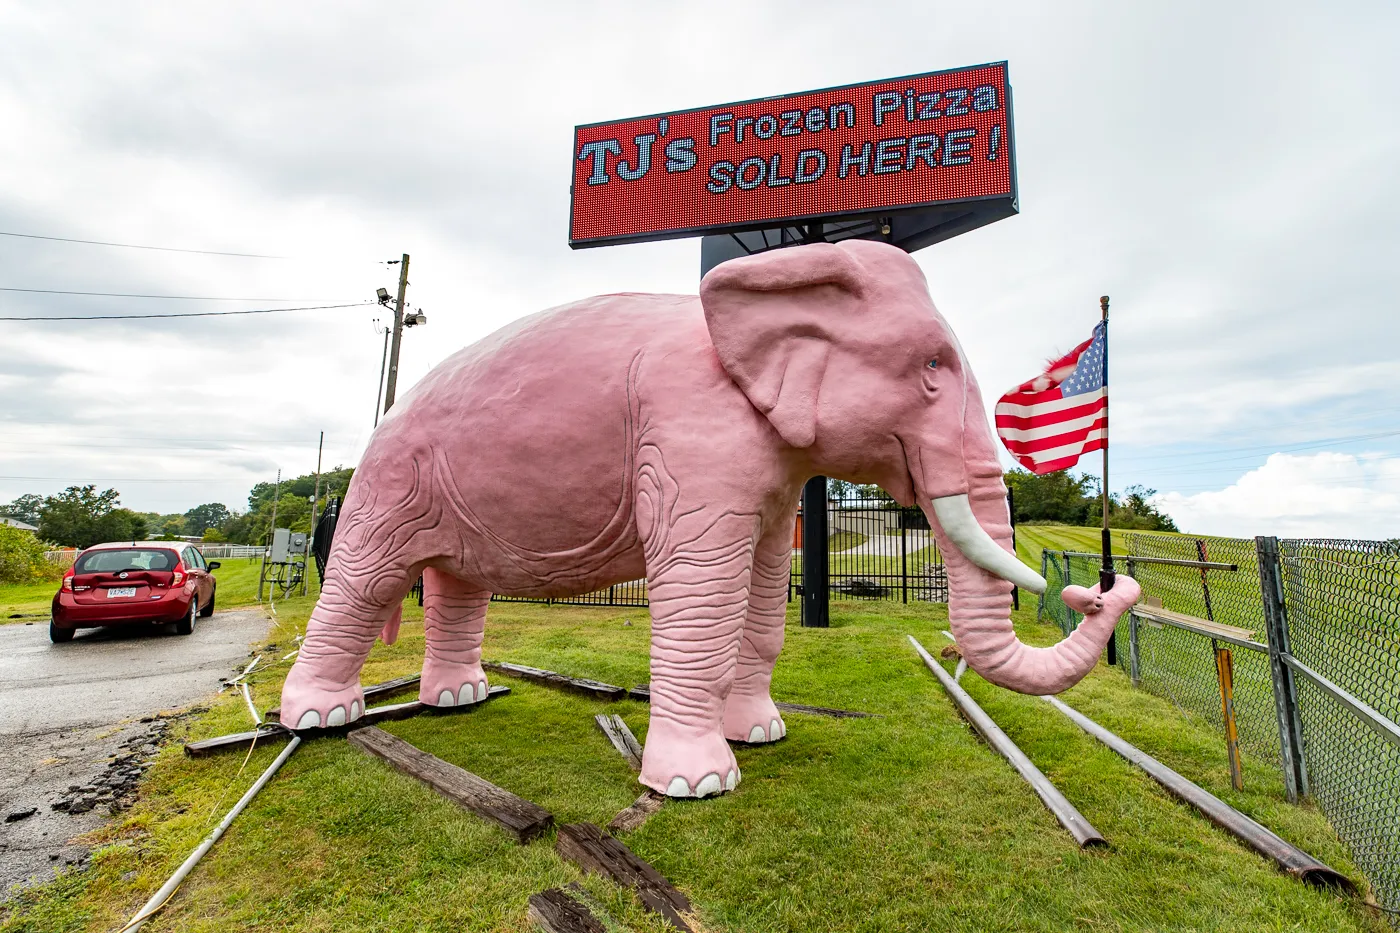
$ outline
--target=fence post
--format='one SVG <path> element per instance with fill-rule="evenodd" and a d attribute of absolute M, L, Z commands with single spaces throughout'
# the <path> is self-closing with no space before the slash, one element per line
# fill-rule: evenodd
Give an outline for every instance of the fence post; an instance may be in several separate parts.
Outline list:
<path fill-rule="evenodd" d="M 1233 674 L 1232 655 L 1229 647 L 1221 647 L 1216 640 L 1212 638 L 1212 645 L 1221 697 L 1221 704 L 1227 749 L 1227 755 L 1232 786 L 1237 790 L 1243 790 L 1242 770 L 1239 755 L 1238 738 L 1233 691 Z"/>
<path fill-rule="evenodd" d="M 1140 686 L 1140 676 L 1139 621 L 1137 615 L 1130 610 L 1129 617 L 1129 669 L 1132 686 L 1136 688 Z M 1136 564 L 1130 556 L 1127 560 L 1127 572 L 1130 577 L 1135 577 Z"/>
<path fill-rule="evenodd" d="M 1040 572 L 1041 577 L 1047 581 L 1047 586 L 1046 591 L 1040 594 L 1038 599 L 1036 620 L 1039 622 L 1043 620 L 1043 611 L 1045 607 L 1046 595 L 1049 591 L 1048 564 L 1048 551 L 1042 547 L 1042 555 Z"/>
<path fill-rule="evenodd" d="M 1259 535 L 1256 540 L 1262 598 L 1280 743 L 1280 755 L 1287 799 L 1294 804 L 1308 789 L 1296 688 L 1291 668 L 1282 662 L 1282 656 L 1290 655 L 1286 611 L 1283 595 L 1277 537 Z"/>

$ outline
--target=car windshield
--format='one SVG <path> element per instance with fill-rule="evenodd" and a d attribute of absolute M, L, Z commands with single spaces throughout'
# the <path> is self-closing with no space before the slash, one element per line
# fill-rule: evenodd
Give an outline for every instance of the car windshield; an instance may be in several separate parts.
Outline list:
<path fill-rule="evenodd" d="M 80 557 L 75 566 L 75 574 L 94 573 L 105 573 L 134 570 L 168 571 L 175 567 L 177 558 L 173 551 L 165 549 L 123 548 L 88 552 Z"/>

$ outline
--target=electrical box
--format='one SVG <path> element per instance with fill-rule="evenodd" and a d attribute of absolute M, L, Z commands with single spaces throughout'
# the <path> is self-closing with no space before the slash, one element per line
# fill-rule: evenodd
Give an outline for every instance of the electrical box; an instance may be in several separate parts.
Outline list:
<path fill-rule="evenodd" d="M 300 532 L 294 532 L 290 534 L 288 547 L 291 554 L 296 555 L 304 555 L 306 552 L 307 534 Z"/>
<path fill-rule="evenodd" d="M 276 528 L 273 533 L 272 544 L 269 559 L 271 563 L 284 563 L 288 561 L 289 545 L 291 534 L 290 530 L 285 528 Z"/>

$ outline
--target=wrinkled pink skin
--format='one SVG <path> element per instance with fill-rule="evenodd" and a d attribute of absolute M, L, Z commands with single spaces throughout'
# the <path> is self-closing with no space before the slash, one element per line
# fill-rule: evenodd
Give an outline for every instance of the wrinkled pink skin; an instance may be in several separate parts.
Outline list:
<path fill-rule="evenodd" d="M 483 624 L 490 594 L 559 598 L 646 576 L 652 617 L 651 712 L 641 782 L 673 796 L 703 796 L 733 787 L 740 775 L 726 741 L 776 741 L 786 729 L 769 693 L 772 669 L 781 647 L 794 516 L 802 483 L 818 474 L 882 486 L 903 505 L 918 503 L 928 514 L 950 570 L 950 623 L 970 666 L 991 681 L 1026 693 L 1058 693 L 1091 670 L 1119 614 L 1137 598 L 1136 585 L 1126 577 L 1101 601 L 1077 587 L 1065 590 L 1066 600 L 1089 611 L 1077 631 L 1054 649 L 1028 649 L 1015 639 L 1009 618 L 1011 586 L 966 561 L 943 535 L 929 505 L 932 497 L 969 493 L 978 522 L 1004 547 L 1011 547 L 1004 486 L 978 390 L 954 336 L 931 302 L 921 270 L 905 253 L 887 245 L 855 241 L 788 248 L 727 262 L 708 274 L 696 296 L 629 294 L 591 298 L 526 318 L 455 354 L 428 375 L 381 422 L 347 493 L 322 593 L 282 697 L 283 721 L 298 727 L 352 720 L 364 710 L 358 674 L 377 633 L 397 631 L 397 608 L 420 571 L 424 577 L 426 653 L 420 699 L 439 707 L 483 699 L 487 682 L 480 665 Z"/>

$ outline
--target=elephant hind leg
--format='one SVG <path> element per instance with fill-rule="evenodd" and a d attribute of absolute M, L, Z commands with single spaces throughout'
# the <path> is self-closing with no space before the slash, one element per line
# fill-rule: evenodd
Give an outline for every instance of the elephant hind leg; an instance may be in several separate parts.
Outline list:
<path fill-rule="evenodd" d="M 761 540 L 755 554 L 751 578 L 747 611 L 733 685 L 725 701 L 723 724 L 725 737 L 729 740 L 750 743 L 774 742 L 786 736 L 786 726 L 770 694 L 772 673 L 783 644 L 787 603 L 792 525 L 788 523 Z"/>
<path fill-rule="evenodd" d="M 420 687 L 420 700 L 426 705 L 441 707 L 465 705 L 485 700 L 488 688 L 487 678 L 481 666 L 481 650 L 486 612 L 491 595 L 489 591 L 476 589 L 447 573 L 428 567 L 423 573 L 425 656 Z"/>

